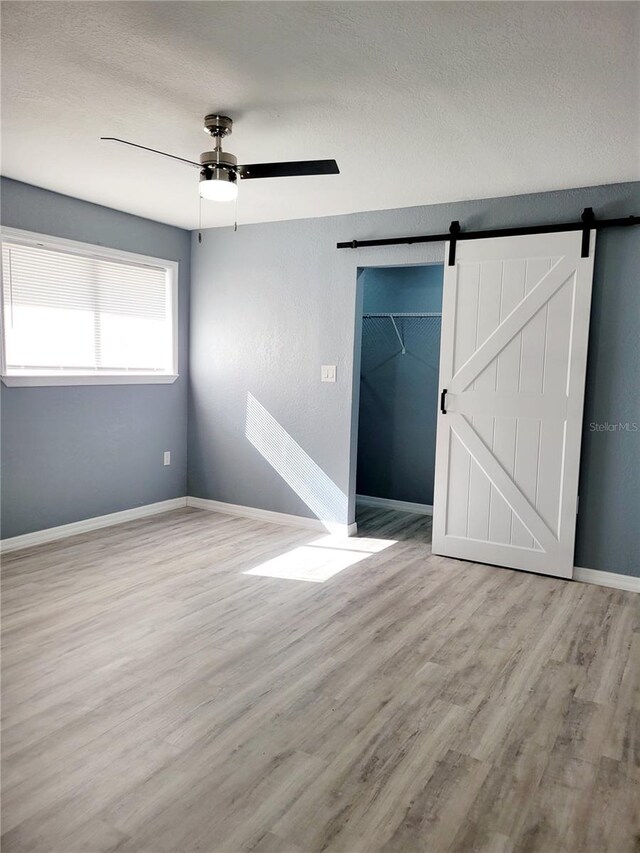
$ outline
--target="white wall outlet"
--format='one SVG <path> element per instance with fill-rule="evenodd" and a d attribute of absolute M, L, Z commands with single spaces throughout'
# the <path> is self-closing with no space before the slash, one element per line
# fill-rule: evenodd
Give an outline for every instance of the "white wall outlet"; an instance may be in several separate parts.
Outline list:
<path fill-rule="evenodd" d="M 329 382 L 336 383 L 336 365 L 321 365 L 321 382 Z"/>
<path fill-rule="evenodd" d="M 171 463 L 171 452 L 169 451 L 165 451 L 163 455 L 163 462 L 164 466 L 169 466 Z"/>

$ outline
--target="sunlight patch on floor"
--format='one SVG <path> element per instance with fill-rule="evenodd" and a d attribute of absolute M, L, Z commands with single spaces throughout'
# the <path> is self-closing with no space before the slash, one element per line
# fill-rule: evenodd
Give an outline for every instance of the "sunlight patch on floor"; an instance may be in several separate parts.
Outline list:
<path fill-rule="evenodd" d="M 395 540 L 368 539 L 348 538 L 328 535 L 301 546 L 297 547 L 242 573 L 247 575 L 322 583 L 344 570 L 395 544 Z"/>

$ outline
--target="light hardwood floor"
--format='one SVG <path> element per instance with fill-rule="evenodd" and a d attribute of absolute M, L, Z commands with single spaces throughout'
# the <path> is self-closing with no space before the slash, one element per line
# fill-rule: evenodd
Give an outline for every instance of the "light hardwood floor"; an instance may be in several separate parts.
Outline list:
<path fill-rule="evenodd" d="M 359 538 L 339 541 L 306 531 L 187 509 L 9 555 L 3 560 L 3 853 L 42 851 L 49 853 L 195 853 L 357 851 L 601 853 L 629 853 L 640 848 L 640 597 L 635 594 L 435 557 L 429 551 L 429 518 L 369 509 L 361 513 Z M 327 574 L 357 560 L 322 583 L 259 574 Z"/>

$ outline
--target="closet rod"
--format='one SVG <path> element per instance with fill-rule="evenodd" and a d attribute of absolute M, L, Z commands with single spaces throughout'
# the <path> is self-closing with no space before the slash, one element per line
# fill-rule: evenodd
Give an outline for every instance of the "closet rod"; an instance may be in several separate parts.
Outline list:
<path fill-rule="evenodd" d="M 375 313 L 366 312 L 362 314 L 363 318 L 413 318 L 436 317 L 442 317 L 441 312 L 397 312 Z"/>
<path fill-rule="evenodd" d="M 390 312 L 388 313 L 363 313 L 363 319 L 374 318 L 387 318 L 391 320 L 395 332 L 401 346 L 402 355 L 406 354 L 406 346 L 395 321 L 397 317 L 402 319 L 411 318 L 419 319 L 422 318 L 441 318 L 441 312 Z"/>

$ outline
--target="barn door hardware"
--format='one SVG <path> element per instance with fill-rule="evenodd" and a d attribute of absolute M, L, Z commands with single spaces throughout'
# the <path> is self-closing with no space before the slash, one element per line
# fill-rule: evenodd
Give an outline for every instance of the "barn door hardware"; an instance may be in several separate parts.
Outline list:
<path fill-rule="evenodd" d="M 595 215 L 592 207 L 588 207 L 583 210 L 581 219 L 584 224 L 582 232 L 581 257 L 584 258 L 589 258 L 590 238 L 590 230 L 595 226 Z"/>
<path fill-rule="evenodd" d="M 450 242 L 448 264 L 455 265 L 455 254 L 457 241 L 545 233 L 576 231 L 582 231 L 582 257 L 588 257 L 590 245 L 590 231 L 614 227 L 640 226 L 640 216 L 632 215 L 625 217 L 606 219 L 596 219 L 593 208 L 585 208 L 580 221 L 550 224 L 462 232 L 459 221 L 451 222 L 449 232 L 429 235 L 364 240 L 362 241 L 354 240 L 336 243 L 338 249 L 349 248 L 356 249 L 376 246 L 405 245 L 434 242 Z"/>
<path fill-rule="evenodd" d="M 448 265 L 454 267 L 455 263 L 457 236 L 461 231 L 460 221 L 452 221 L 449 230 L 450 234 L 449 245 L 449 250 Z"/>

